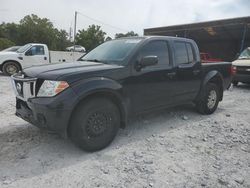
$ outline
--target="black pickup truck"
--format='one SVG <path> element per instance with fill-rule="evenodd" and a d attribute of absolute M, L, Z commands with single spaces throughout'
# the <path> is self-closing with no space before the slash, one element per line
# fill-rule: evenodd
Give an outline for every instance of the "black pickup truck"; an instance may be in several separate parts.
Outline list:
<path fill-rule="evenodd" d="M 198 47 L 193 40 L 181 38 L 155 36 L 153 37 L 135 37 L 118 39 L 106 42 L 97 47 L 76 62 L 38 66 L 25 69 L 12 77 L 12 82 L 16 97 L 16 115 L 41 128 L 45 128 L 70 138 L 75 144 L 88 151 L 100 150 L 110 144 L 120 128 L 124 128 L 132 115 L 191 102 L 196 105 L 198 111 L 203 114 L 210 114 L 215 111 L 219 102 L 223 97 L 223 92 L 231 82 L 231 63 L 225 63 L 201 64 Z"/>

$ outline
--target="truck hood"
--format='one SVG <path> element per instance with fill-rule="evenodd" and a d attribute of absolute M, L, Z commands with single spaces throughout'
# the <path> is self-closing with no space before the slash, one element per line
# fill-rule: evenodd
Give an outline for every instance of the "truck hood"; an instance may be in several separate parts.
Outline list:
<path fill-rule="evenodd" d="M 239 59 L 234 61 L 233 60 L 232 65 L 239 66 L 250 66 L 250 59 Z"/>
<path fill-rule="evenodd" d="M 73 77 L 76 79 L 81 79 L 83 75 L 84 74 L 89 73 L 98 72 L 106 70 L 110 70 L 124 67 L 122 66 L 114 65 L 110 65 L 101 63 L 82 61 L 76 61 L 78 62 L 66 63 L 58 63 L 46 65 L 36 66 L 24 69 L 23 72 L 26 76 L 34 78 L 39 78 L 49 80 L 63 80 L 67 81 L 67 77 Z"/>
<path fill-rule="evenodd" d="M 18 56 L 18 53 L 14 52 L 4 51 L 0 51 L 0 57 L 11 56 Z"/>

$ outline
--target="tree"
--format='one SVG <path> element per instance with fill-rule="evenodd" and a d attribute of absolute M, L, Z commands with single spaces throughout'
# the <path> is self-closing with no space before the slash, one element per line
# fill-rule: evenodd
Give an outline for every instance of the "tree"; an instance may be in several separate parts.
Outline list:
<path fill-rule="evenodd" d="M 71 45 L 73 44 L 68 40 L 68 33 L 64 30 L 60 30 L 60 31 L 56 29 L 55 31 L 56 33 L 56 49 L 58 50 L 62 50 L 62 51 L 66 49 L 66 47 L 70 46 Z"/>
<path fill-rule="evenodd" d="M 134 36 L 138 36 L 138 34 L 133 31 L 129 31 L 131 32 L 127 32 L 126 34 L 120 33 L 115 34 L 115 38 L 128 37 Z"/>
<path fill-rule="evenodd" d="M 0 38 L 0 50 L 2 50 L 14 45 L 16 44 L 11 41 L 5 38 Z"/>
<path fill-rule="evenodd" d="M 19 31 L 20 35 L 19 42 L 23 44 L 30 43 L 42 43 L 47 44 L 50 49 L 56 49 L 56 31 L 52 23 L 46 18 L 40 18 L 36 15 L 32 14 L 32 15 L 25 16 L 20 22 Z"/>
<path fill-rule="evenodd" d="M 89 51 L 96 47 L 97 46 L 105 41 L 105 37 L 106 33 L 102 31 L 100 26 L 96 25 L 90 25 L 87 30 L 81 29 L 83 30 L 79 30 L 76 36 L 76 44 L 78 44 L 84 46 L 87 51 Z"/>
<path fill-rule="evenodd" d="M 0 36 L 1 38 L 5 38 L 14 42 L 14 43 L 18 43 L 19 35 L 19 25 L 14 23 L 2 23 L 0 26 Z"/>

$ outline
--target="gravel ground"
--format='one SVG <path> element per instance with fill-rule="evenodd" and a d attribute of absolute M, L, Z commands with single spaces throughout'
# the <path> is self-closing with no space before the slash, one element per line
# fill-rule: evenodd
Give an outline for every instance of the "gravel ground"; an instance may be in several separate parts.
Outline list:
<path fill-rule="evenodd" d="M 129 187 L 245 187 L 250 187 L 250 90 L 250 86 L 242 85 L 225 92 L 224 100 L 219 105 L 218 109 L 213 115 L 205 116 L 197 114 L 192 106 L 183 106 L 154 113 L 149 115 L 139 116 L 129 124 L 125 130 L 121 130 L 116 138 L 109 147 L 101 151 L 93 153 L 86 153 L 74 146 L 69 140 L 65 140 L 56 135 L 43 131 L 14 116 L 15 106 L 14 95 L 11 89 L 9 78 L 0 75 L 0 187 Z"/>

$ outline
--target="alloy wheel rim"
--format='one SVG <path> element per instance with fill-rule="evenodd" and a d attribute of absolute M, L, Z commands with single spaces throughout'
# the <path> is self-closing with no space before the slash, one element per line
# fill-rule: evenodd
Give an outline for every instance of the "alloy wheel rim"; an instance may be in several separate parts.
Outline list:
<path fill-rule="evenodd" d="M 208 97 L 208 101 L 207 105 L 209 109 L 215 108 L 214 107 L 216 103 L 217 98 L 217 94 L 215 90 L 211 90 L 209 93 Z"/>
<path fill-rule="evenodd" d="M 11 74 L 17 73 L 17 69 L 16 66 L 12 65 L 8 65 L 10 66 L 7 66 L 7 71 L 10 75 Z"/>
<path fill-rule="evenodd" d="M 87 120 L 86 130 L 87 134 L 90 138 L 94 138 L 103 135 L 104 133 L 107 129 L 111 121 L 111 117 L 106 113 L 100 112 L 95 112 L 90 115 L 89 116 Z"/>

